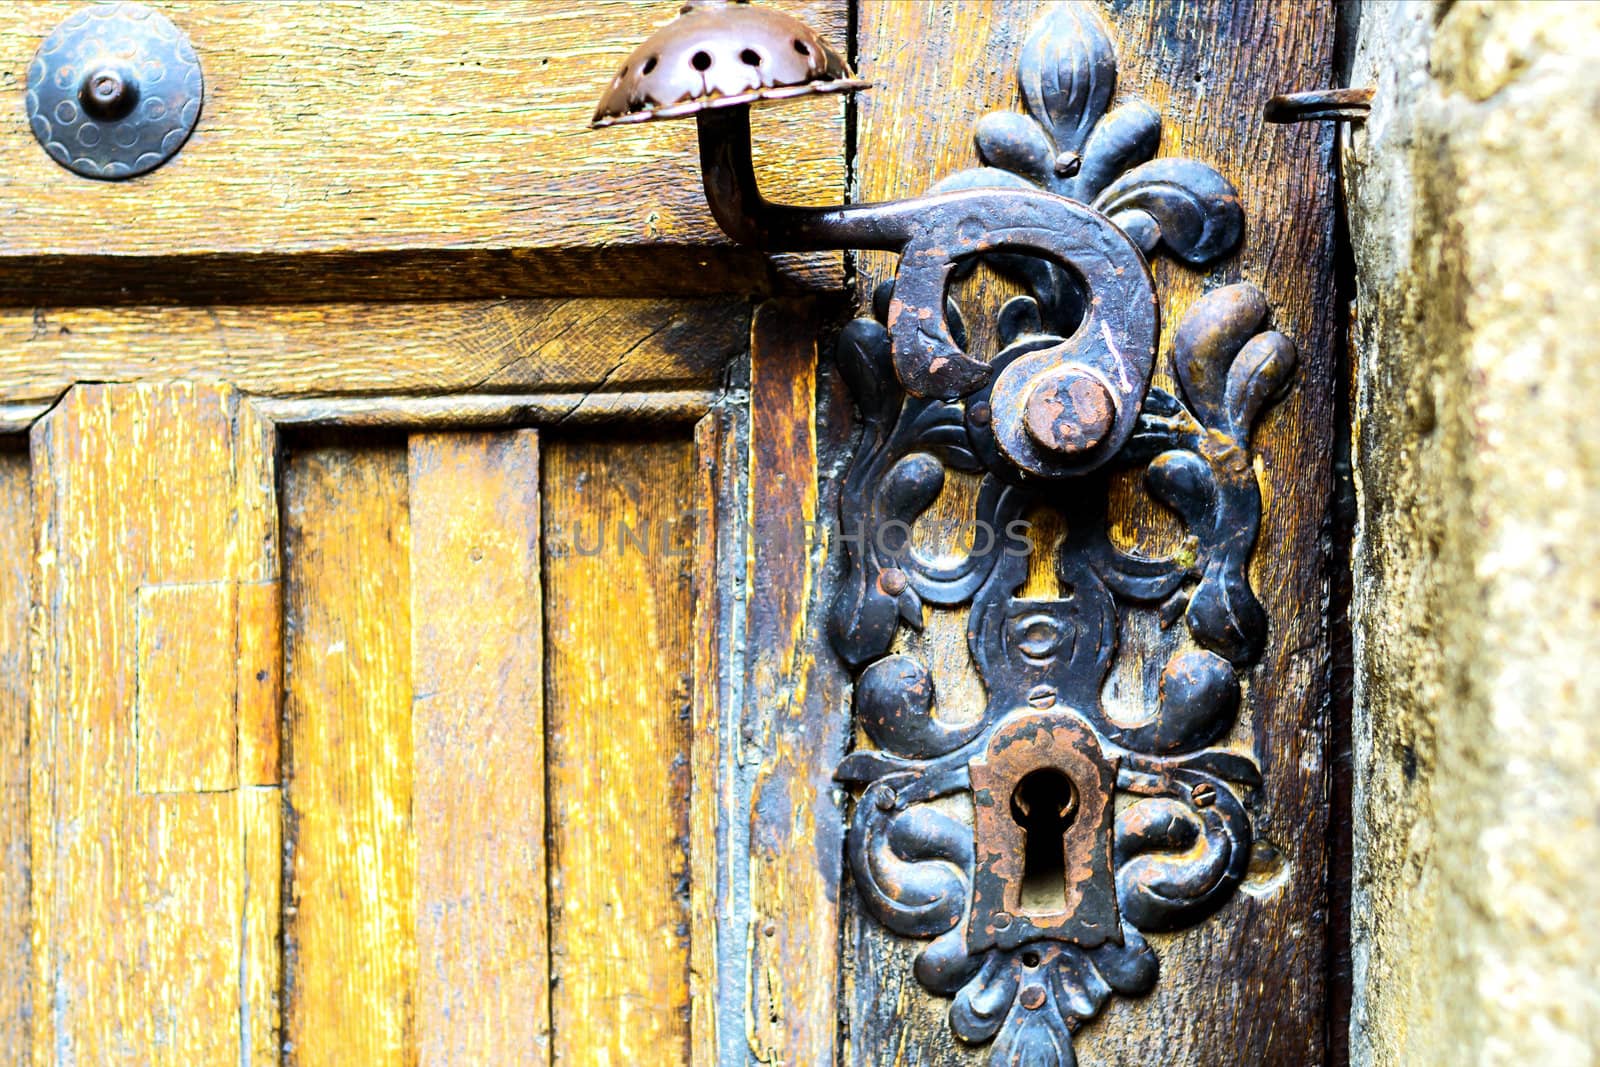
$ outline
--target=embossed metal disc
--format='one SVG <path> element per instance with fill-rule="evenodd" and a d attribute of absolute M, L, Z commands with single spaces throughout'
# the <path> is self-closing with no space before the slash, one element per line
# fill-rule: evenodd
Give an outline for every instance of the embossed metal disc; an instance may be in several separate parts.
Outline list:
<path fill-rule="evenodd" d="M 58 26 L 40 47 L 29 68 L 25 105 L 31 128 L 46 152 L 62 166 L 90 178 L 117 180 L 145 173 L 163 164 L 180 150 L 197 123 L 203 100 L 203 80 L 199 60 L 184 34 L 167 18 L 139 3 L 102 3 L 75 12 Z"/>
<path fill-rule="evenodd" d="M 702 110 L 869 88 L 871 83 L 856 77 L 844 58 L 809 27 L 788 14 L 737 0 L 689 0 L 677 17 L 636 48 L 605 91 L 590 127 L 684 117 Z"/>

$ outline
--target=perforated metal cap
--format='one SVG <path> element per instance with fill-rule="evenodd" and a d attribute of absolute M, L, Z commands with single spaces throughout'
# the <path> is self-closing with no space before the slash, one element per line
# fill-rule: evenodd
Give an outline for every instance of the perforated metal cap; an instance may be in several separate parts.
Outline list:
<path fill-rule="evenodd" d="M 843 57 L 803 23 L 785 13 L 748 4 L 742 0 L 689 0 L 678 17 L 647 39 L 628 58 L 602 98 L 591 123 L 592 128 L 690 115 L 702 110 L 821 93 L 852 91 L 869 87 L 869 82 L 856 78 Z"/>

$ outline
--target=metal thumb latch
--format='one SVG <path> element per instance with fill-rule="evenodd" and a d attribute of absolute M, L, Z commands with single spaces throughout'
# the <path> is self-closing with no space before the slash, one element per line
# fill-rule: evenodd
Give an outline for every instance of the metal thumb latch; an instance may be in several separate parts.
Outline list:
<path fill-rule="evenodd" d="M 920 984 L 951 1001 L 950 1027 L 966 1043 L 993 1042 L 991 1063 L 1073 1064 L 1072 1034 L 1097 1016 L 1112 995 L 1138 996 L 1154 988 L 1159 961 L 1143 935 L 1203 921 L 1230 898 L 1246 873 L 1252 844 L 1249 796 L 1262 779 L 1253 755 L 1226 743 L 1240 705 L 1240 676 L 1263 652 L 1267 620 L 1246 576 L 1263 506 L 1250 439 L 1258 418 L 1288 387 L 1297 361 L 1294 343 L 1269 328 L 1264 293 L 1248 282 L 1216 288 L 1187 309 L 1171 338 L 1176 394 L 1152 386 L 1160 307 L 1148 260 L 1159 254 L 1198 267 L 1232 255 L 1243 236 L 1243 213 L 1234 185 L 1206 163 L 1158 156 L 1161 116 L 1142 101 L 1112 105 L 1118 59 L 1093 5 L 1051 4 L 1022 47 L 1019 76 L 1026 113 L 987 114 L 975 131 L 981 165 L 948 177 L 914 200 L 823 208 L 777 205 L 762 198 L 751 166 L 750 104 L 867 87 L 838 54 L 794 18 L 748 5 L 694 1 L 629 57 L 603 96 L 594 126 L 695 115 L 706 196 L 719 225 L 735 240 L 766 250 L 879 249 L 901 254 L 896 276 L 875 294 L 873 313 L 843 329 L 836 358 L 860 409 L 864 433 L 840 496 L 842 526 L 908 530 L 940 494 L 949 470 L 980 476 L 974 520 L 997 531 L 1042 508 L 1056 511 L 1067 530 L 1058 545 L 978 546 L 957 562 L 924 558 L 907 537 L 841 537 L 849 568 L 828 620 L 835 651 L 855 672 L 854 710 L 870 746 L 847 755 L 835 777 L 858 791 L 845 843 L 856 889 L 870 914 L 896 934 L 930 941 L 914 965 Z M 1101 695 L 1119 652 L 1119 623 L 1134 611 L 1185 624 L 1188 640 L 1161 665 L 1159 690 L 1145 715 L 1128 722 L 1108 712 Z M 895 646 L 900 627 L 921 628 L 925 606 L 967 610 L 967 645 L 988 696 L 980 713 L 943 710 L 927 663 Z M 1132 469 L 1181 519 L 1188 535 L 1170 558 L 1134 556 L 1113 544 L 1106 529 L 1110 477 Z M 961 314 L 945 298 L 950 282 L 982 261 L 1028 287 L 998 313 L 1002 351 L 987 363 L 967 355 Z M 1057 596 L 1024 596 L 1032 553 L 1051 552 Z M 937 802 L 955 794 L 971 795 L 970 825 Z"/>

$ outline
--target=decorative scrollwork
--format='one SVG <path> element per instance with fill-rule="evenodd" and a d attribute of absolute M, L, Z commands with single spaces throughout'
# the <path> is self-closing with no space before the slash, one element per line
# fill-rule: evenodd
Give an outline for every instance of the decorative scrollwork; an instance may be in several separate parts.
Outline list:
<path fill-rule="evenodd" d="M 1086 262 L 1032 258 L 997 243 L 977 257 L 1022 279 L 1030 290 L 1000 311 L 1001 352 L 957 391 L 919 390 L 904 372 L 894 282 L 841 334 L 837 358 L 862 414 L 862 440 L 841 491 L 840 511 L 849 568 L 829 614 L 835 650 L 856 671 L 854 711 L 870 745 L 846 756 L 835 777 L 858 790 L 845 845 L 855 885 L 869 914 L 897 935 L 930 941 L 914 963 L 920 984 L 951 999 L 950 1026 L 963 1042 L 993 1042 L 992 1063 L 1075 1064 L 1071 1035 L 1098 1015 L 1112 994 L 1140 996 L 1156 982 L 1159 961 L 1141 933 L 1178 930 L 1205 919 L 1228 900 L 1246 873 L 1253 836 L 1247 802 L 1261 775 L 1252 756 L 1224 745 L 1240 709 L 1241 676 L 1262 654 L 1268 621 L 1247 577 L 1263 506 L 1250 441 L 1255 422 L 1291 382 L 1297 354 L 1291 340 L 1267 328 L 1266 296 L 1249 283 L 1221 287 L 1194 303 L 1177 326 L 1171 356 L 1181 396 L 1148 386 L 1149 362 L 1126 378 L 1126 352 L 1096 363 L 1107 314 L 1127 337 L 1156 338 L 1153 294 L 1096 288 L 1106 261 L 1080 240 Z M 1145 255 L 1165 252 L 1189 265 L 1231 254 L 1242 236 L 1242 213 L 1232 185 L 1196 160 L 1154 159 L 1161 120 L 1142 102 L 1111 107 L 1117 65 L 1108 35 L 1090 6 L 1055 4 L 1026 43 L 1019 72 L 1026 112 L 985 116 L 976 135 L 983 166 L 946 178 L 939 191 L 1026 185 L 1088 206 L 1095 223 L 1122 232 Z M 914 548 L 911 528 L 940 495 L 948 469 L 980 476 L 972 517 L 976 527 L 1001 531 L 1041 506 L 1061 513 L 1066 530 L 1051 559 L 1058 595 L 1024 596 L 1032 554 L 1052 548 L 996 538 L 952 562 L 926 558 Z M 1120 626 L 1127 612 L 1156 612 L 1165 626 L 1182 617 L 1189 641 L 1166 660 L 1151 713 L 1130 723 L 1108 712 L 1102 695 L 1116 661 Z M 980 712 L 946 716 L 927 663 L 894 645 L 900 625 L 921 629 L 925 609 L 966 607 L 968 649 L 988 695 Z M 1187 537 L 1169 558 L 1145 558 L 1115 546 L 1106 531 L 1110 473 L 1141 469 L 1148 491 L 1181 519 Z M 1061 834 L 1060 886 L 1026 887 L 1021 846 L 1033 817 L 1021 783 L 1044 771 L 1063 781 L 1049 841 Z M 974 798 L 972 826 L 930 802 L 963 791 Z M 961 315 L 946 306 L 947 345 L 966 361 Z M 999 408 L 1027 411 L 997 430 Z"/>

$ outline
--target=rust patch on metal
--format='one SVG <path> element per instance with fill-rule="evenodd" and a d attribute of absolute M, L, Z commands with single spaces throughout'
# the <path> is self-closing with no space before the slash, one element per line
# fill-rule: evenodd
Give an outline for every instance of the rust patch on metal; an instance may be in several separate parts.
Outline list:
<path fill-rule="evenodd" d="M 1026 403 L 1024 418 L 1030 436 L 1041 446 L 1057 454 L 1072 455 L 1087 452 L 1097 446 L 1110 431 L 1116 414 L 1114 401 L 1108 389 L 1093 377 L 1083 372 L 1069 371 L 1049 376 L 1035 386 Z"/>
<path fill-rule="evenodd" d="M 1029 941 L 1050 938 L 1092 948 L 1121 937 L 1111 858 L 1112 828 L 1111 798 L 1116 782 L 1116 760 L 1105 757 L 1093 732 L 1071 711 L 1014 712 L 991 737 L 984 756 L 969 763 L 975 812 L 974 838 L 977 843 L 972 893 L 972 915 L 968 933 L 968 950 L 975 954 L 993 947 L 1013 949 Z M 1019 787 L 1028 776 L 1042 770 L 1054 770 L 1070 781 L 1075 802 L 1060 842 L 1063 854 L 1060 906 L 1046 910 L 1029 907 L 1022 897 L 1028 836 L 1012 813 Z"/>

